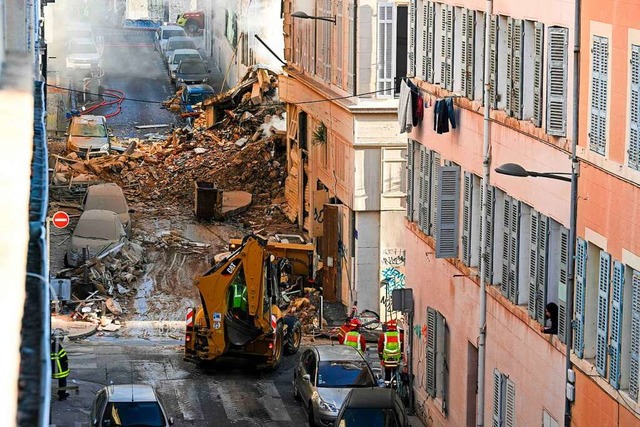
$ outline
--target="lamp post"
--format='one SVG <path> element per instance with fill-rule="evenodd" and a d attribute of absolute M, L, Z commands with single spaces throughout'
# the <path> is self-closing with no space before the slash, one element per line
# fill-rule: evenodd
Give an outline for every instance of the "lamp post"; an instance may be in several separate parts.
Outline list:
<path fill-rule="evenodd" d="M 571 417 L 570 409 L 573 398 L 573 385 L 570 378 L 571 366 L 571 359 L 573 323 L 573 297 L 575 278 L 574 268 L 575 258 L 576 225 L 577 201 L 578 197 L 577 186 L 577 180 L 579 173 L 579 165 L 574 147 L 572 158 L 572 172 L 568 173 L 556 172 L 542 172 L 528 171 L 518 164 L 510 163 L 504 164 L 495 169 L 496 172 L 501 174 L 518 177 L 541 177 L 559 180 L 571 183 L 570 218 L 569 232 L 567 249 L 568 255 L 567 276 L 566 297 L 565 336 L 566 351 L 565 358 L 565 426 L 569 426 Z"/>
<path fill-rule="evenodd" d="M 335 17 L 313 16 L 308 15 L 304 12 L 300 11 L 296 11 L 291 14 L 291 17 L 295 18 L 304 19 L 320 20 L 323 21 L 332 22 L 335 26 L 336 22 L 336 18 Z"/>

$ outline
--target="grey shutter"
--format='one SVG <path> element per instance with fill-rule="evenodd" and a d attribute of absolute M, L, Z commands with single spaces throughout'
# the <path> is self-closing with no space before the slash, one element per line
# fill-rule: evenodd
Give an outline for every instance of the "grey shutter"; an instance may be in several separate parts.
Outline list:
<path fill-rule="evenodd" d="M 569 257 L 568 250 L 568 246 L 569 238 L 567 229 L 563 227 L 561 230 L 560 243 L 560 274 L 558 288 L 558 336 L 561 342 L 565 343 L 565 337 L 567 321 L 566 316 L 567 316 L 566 309 L 566 294 L 568 283 L 567 284 L 568 276 L 568 261 Z"/>
<path fill-rule="evenodd" d="M 503 393 L 502 374 L 496 369 L 494 369 L 493 376 L 493 410 L 492 415 L 493 427 L 502 427 L 502 407 Z"/>
<path fill-rule="evenodd" d="M 575 316 L 574 351 L 579 358 L 583 358 L 584 348 L 585 307 L 586 287 L 587 249 L 587 242 L 579 237 L 576 242 L 575 277 Z"/>
<path fill-rule="evenodd" d="M 461 39 L 461 87 L 463 95 L 470 99 L 474 99 L 474 82 L 475 76 L 474 69 L 475 47 L 475 11 L 464 8 L 462 12 Z"/>
<path fill-rule="evenodd" d="M 542 127 L 543 101 L 542 91 L 543 89 L 543 61 L 544 39 L 544 24 L 539 22 L 535 22 L 534 39 L 534 80 L 533 84 L 534 88 L 533 99 L 533 121 L 535 127 Z"/>
<path fill-rule="evenodd" d="M 430 6 L 428 2 L 423 3 L 421 19 L 422 19 L 422 28 L 421 51 L 422 55 L 420 55 L 421 59 L 422 66 L 421 73 L 425 80 L 425 81 L 429 81 L 428 63 L 428 54 L 427 56 L 428 48 L 428 41 L 429 21 L 429 8 Z"/>
<path fill-rule="evenodd" d="M 639 384 L 640 374 L 640 272 L 634 269 L 632 276 L 632 295 L 631 308 L 632 312 L 631 325 L 630 351 L 631 355 L 630 359 L 629 376 L 629 392 L 634 401 L 638 401 Z"/>
<path fill-rule="evenodd" d="M 490 103 L 489 107 L 493 109 L 497 109 L 497 102 L 498 66 L 498 15 L 491 15 L 490 34 L 489 33 L 490 41 L 490 51 L 489 55 L 490 67 Z"/>
<path fill-rule="evenodd" d="M 448 90 L 452 90 L 453 50 L 453 33 L 454 19 L 453 6 L 444 4 L 443 3 L 442 8 L 441 56 L 441 68 L 440 85 Z"/>
<path fill-rule="evenodd" d="M 615 389 L 619 389 L 620 385 L 621 353 L 622 330 L 624 283 L 624 278 L 625 266 L 616 260 L 613 264 L 612 287 L 612 292 L 611 296 L 612 300 L 611 308 L 610 331 L 611 329 L 609 353 L 610 357 L 609 362 L 609 382 Z"/>
<path fill-rule="evenodd" d="M 501 286 L 502 294 L 507 298 L 509 298 L 509 266 L 510 230 L 510 220 L 512 197 L 510 196 L 504 196 L 503 213 L 502 236 L 502 263 Z"/>
<path fill-rule="evenodd" d="M 519 244 L 520 220 L 520 203 L 518 200 L 512 199 L 510 208 L 511 210 L 509 228 L 510 226 L 509 241 L 509 256 L 508 260 L 509 268 L 508 284 L 509 288 L 509 297 L 512 302 L 517 305 L 518 303 L 518 266 Z"/>
<path fill-rule="evenodd" d="M 439 172 L 438 197 L 438 204 L 436 218 L 436 258 L 456 258 L 458 255 L 458 239 L 460 192 L 460 166 L 446 166 L 441 168 Z"/>
<path fill-rule="evenodd" d="M 426 339 L 427 343 L 426 362 L 426 383 L 427 391 L 431 397 L 436 397 L 436 355 L 435 351 L 436 341 L 436 332 L 437 312 L 433 308 L 429 307 L 427 309 L 427 335 Z"/>
<path fill-rule="evenodd" d="M 523 20 L 518 19 L 513 21 L 514 26 L 513 28 L 512 61 L 511 78 L 511 114 L 518 119 L 522 119 L 522 91 L 523 55 L 524 36 L 523 25 Z"/>
<path fill-rule="evenodd" d="M 549 27 L 548 56 L 547 99 L 547 133 L 551 135 L 565 137 L 567 125 L 567 79 L 568 57 L 568 29 L 561 27 Z"/>
<path fill-rule="evenodd" d="M 393 67 L 394 61 L 393 52 L 394 54 L 393 43 L 393 22 L 394 4 L 389 2 L 378 2 L 378 50 L 377 73 L 377 89 L 380 95 L 392 96 L 394 92 Z"/>
<path fill-rule="evenodd" d="M 409 138 L 407 146 L 407 178 L 406 201 L 406 214 L 407 218 L 411 223 L 413 220 L 413 214 L 414 186 L 414 167 L 415 169 L 414 160 L 414 141 Z"/>
<path fill-rule="evenodd" d="M 432 160 L 430 178 L 430 185 L 429 189 L 431 197 L 430 199 L 429 224 L 429 229 L 428 234 L 435 237 L 437 230 L 437 213 L 439 202 L 438 198 L 439 186 L 438 178 L 440 167 L 440 154 L 432 150 L 431 158 Z"/>
<path fill-rule="evenodd" d="M 514 33 L 514 19 L 508 16 L 507 21 L 507 47 L 506 51 L 507 55 L 506 64 L 506 112 L 508 116 L 513 116 L 512 106 L 513 88 L 512 89 L 513 81 L 513 55 Z"/>
<path fill-rule="evenodd" d="M 473 175 L 469 172 L 464 172 L 463 199 L 462 224 L 461 250 L 462 252 L 461 257 L 465 265 L 470 266 L 471 262 L 471 230 L 473 214 Z"/>
<path fill-rule="evenodd" d="M 419 186 L 418 209 L 418 223 L 419 229 L 425 232 L 425 225 L 427 220 L 425 219 L 428 203 L 428 180 L 425 175 L 426 169 L 426 165 L 429 160 L 428 152 L 424 145 L 419 144 Z"/>
<path fill-rule="evenodd" d="M 515 384 L 508 378 L 506 378 L 505 397 L 505 410 L 504 423 L 505 427 L 515 427 L 516 415 L 515 392 Z"/>
<path fill-rule="evenodd" d="M 416 76 L 416 66 L 415 62 L 416 54 L 416 36 L 417 0 L 411 0 L 409 6 L 409 35 L 407 57 L 408 68 L 407 73 L 408 76 Z"/>
<path fill-rule="evenodd" d="M 607 352 L 608 323 L 610 276 L 611 255 L 601 250 L 600 255 L 598 282 L 598 295 L 597 316 L 596 327 L 597 331 L 596 344 L 596 370 L 598 374 L 604 377 L 606 372 Z"/>
<path fill-rule="evenodd" d="M 636 45 L 632 45 L 631 58 L 631 73 L 630 96 L 630 126 L 628 156 L 628 166 L 636 170 L 640 170 L 640 46 Z"/>
<path fill-rule="evenodd" d="M 435 45 L 435 12 L 436 8 L 435 3 L 430 1 L 427 8 L 427 33 L 426 50 L 425 54 L 426 58 L 425 79 L 430 83 L 434 83 L 434 67 Z"/>
<path fill-rule="evenodd" d="M 531 211 L 530 234 L 530 247 L 529 270 L 529 286 L 528 309 L 529 316 L 535 319 L 536 317 L 536 307 L 537 285 L 538 257 L 539 219 L 539 213 L 533 209 Z"/>
<path fill-rule="evenodd" d="M 606 143 L 606 123 L 607 103 L 608 81 L 608 38 L 593 35 L 592 56 L 591 100 L 590 111 L 589 136 L 589 149 L 601 155 L 605 155 Z"/>
<path fill-rule="evenodd" d="M 481 229 L 481 237 L 483 232 L 487 234 L 486 241 L 486 246 L 481 253 L 484 252 L 486 260 L 485 278 L 485 283 L 489 284 L 493 284 L 493 249 L 494 227 L 495 188 L 492 186 L 488 186 L 487 189 L 487 209 L 486 228 L 483 230 Z M 485 222 L 482 219 L 481 222 Z"/>
<path fill-rule="evenodd" d="M 539 235 L 538 258 L 536 288 L 536 317 L 539 323 L 544 324 L 545 320 L 546 291 L 547 277 L 547 264 L 548 252 L 549 230 L 549 218 L 546 216 L 541 214 L 539 218 L 538 229 Z"/>
<path fill-rule="evenodd" d="M 445 416 L 448 414 L 448 396 L 449 374 L 448 347 L 447 343 L 448 339 L 448 328 L 446 321 L 442 315 L 439 316 L 442 326 L 440 330 L 442 336 L 441 345 L 438 349 L 442 363 L 441 390 L 442 409 L 441 409 Z"/>
<path fill-rule="evenodd" d="M 348 44 L 349 48 L 348 57 L 347 61 L 348 61 L 347 89 L 349 92 L 353 92 L 355 83 L 355 73 L 356 65 L 354 59 L 355 46 L 353 42 L 354 38 L 355 30 L 355 5 L 349 2 L 348 7 L 348 30 L 349 40 Z"/>

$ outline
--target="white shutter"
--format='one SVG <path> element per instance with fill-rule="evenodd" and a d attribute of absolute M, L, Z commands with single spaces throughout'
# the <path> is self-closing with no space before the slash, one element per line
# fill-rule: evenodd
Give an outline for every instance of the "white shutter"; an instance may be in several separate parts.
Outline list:
<path fill-rule="evenodd" d="M 426 58 L 424 71 L 426 81 L 430 83 L 434 83 L 435 36 L 435 24 L 436 7 L 434 2 L 430 1 L 427 5 L 427 30 L 425 59 Z"/>
<path fill-rule="evenodd" d="M 378 47 L 377 70 L 377 89 L 380 95 L 393 96 L 394 92 L 393 65 L 394 63 L 393 52 L 393 40 L 394 4 L 390 2 L 378 2 Z"/>
<path fill-rule="evenodd" d="M 462 12 L 461 39 L 461 86 L 463 95 L 470 99 L 474 99 L 474 82 L 475 76 L 474 69 L 475 47 L 475 11 L 465 8 Z"/>
<path fill-rule="evenodd" d="M 497 102 L 498 68 L 498 15 L 491 15 L 490 34 L 489 33 L 490 41 L 490 51 L 489 55 L 490 65 L 490 78 L 489 82 L 490 86 L 490 103 L 489 107 L 493 109 L 497 109 Z"/>
<path fill-rule="evenodd" d="M 509 117 L 513 115 L 512 107 L 513 87 L 512 89 L 513 81 L 513 55 L 514 33 L 514 19 L 508 16 L 507 21 L 507 45 L 506 54 L 507 52 L 506 65 L 506 112 Z"/>
<path fill-rule="evenodd" d="M 516 397 L 515 384 L 508 378 L 506 378 L 505 397 L 505 410 L 504 423 L 505 427 L 515 427 L 516 423 L 516 408 L 515 395 Z"/>
<path fill-rule="evenodd" d="M 320 21 L 323 23 L 324 41 L 323 47 L 324 49 L 324 58 L 325 58 L 323 66 L 324 68 L 323 75 L 325 82 L 332 83 L 331 73 L 333 62 L 331 55 L 332 51 L 332 31 L 335 25 L 336 24 L 326 21 Z M 332 4 L 332 0 L 325 0 L 325 14 L 322 16 L 334 16 Z"/>
<path fill-rule="evenodd" d="M 587 242 L 579 237 L 576 242 L 575 273 L 575 314 L 576 318 L 575 324 L 574 343 L 573 347 L 576 354 L 579 358 L 583 358 L 584 348 L 585 307 L 586 288 L 587 248 Z M 638 326 L 640 327 L 640 322 Z"/>
<path fill-rule="evenodd" d="M 558 336 L 562 343 L 566 342 L 565 338 L 567 322 L 566 303 L 566 294 L 568 283 L 568 259 L 569 261 L 568 245 L 569 241 L 568 230 L 562 226 L 560 240 L 560 273 L 558 291 Z"/>
<path fill-rule="evenodd" d="M 546 216 L 541 214 L 539 217 L 538 232 L 539 230 L 537 277 L 536 283 L 537 287 L 536 294 L 536 317 L 539 323 L 544 324 L 545 320 L 545 313 L 547 281 L 547 268 L 549 233 L 549 218 Z"/>
<path fill-rule="evenodd" d="M 608 68 L 609 42 L 607 37 L 593 36 L 592 55 L 591 102 L 590 108 L 589 137 L 589 149 L 601 155 L 605 154 L 607 136 L 606 131 L 607 98 L 608 88 Z"/>
<path fill-rule="evenodd" d="M 441 66 L 440 85 L 448 90 L 452 90 L 453 78 L 453 41 L 454 13 L 453 6 L 442 4 L 441 51 Z"/>
<path fill-rule="evenodd" d="M 509 297 L 512 302 L 517 305 L 518 303 L 518 268 L 519 246 L 520 220 L 520 203 L 518 200 L 512 199 L 511 205 L 509 237 L 509 256 L 508 260 L 509 268 L 509 278 L 508 282 L 509 290 Z"/>
<path fill-rule="evenodd" d="M 488 186 L 487 188 L 488 200 L 486 209 L 487 213 L 486 219 L 482 218 L 482 214 L 479 215 L 480 231 L 480 245 L 479 252 L 485 259 L 486 265 L 484 281 L 488 284 L 492 284 L 493 280 L 493 247 L 494 225 L 495 190 L 493 186 Z M 482 207 L 484 200 L 484 196 L 483 191 L 480 191 L 480 206 Z M 486 246 L 482 248 L 483 241 L 486 241 Z M 486 238 L 484 233 L 487 233 Z M 485 219 L 486 221 L 486 228 L 485 225 Z"/>
<path fill-rule="evenodd" d="M 638 398 L 640 374 L 640 271 L 634 270 L 632 276 L 632 295 L 631 308 L 632 312 L 631 325 L 630 351 L 631 355 L 630 359 L 629 376 L 629 392 L 632 398 L 637 402 Z"/>
<path fill-rule="evenodd" d="M 355 77 L 355 69 L 356 65 L 354 59 L 355 46 L 353 42 L 354 38 L 355 30 L 355 8 L 354 4 L 350 3 L 348 5 L 348 43 L 349 49 L 347 63 L 348 61 L 347 80 L 347 89 L 350 93 L 354 91 Z"/>
<path fill-rule="evenodd" d="M 609 382 L 615 389 L 619 389 L 620 385 L 621 353 L 622 331 L 623 298 L 624 292 L 624 280 L 625 266 L 616 260 L 613 264 L 611 304 L 610 334 L 610 342 L 609 353 L 610 357 L 609 364 Z"/>
<path fill-rule="evenodd" d="M 542 123 L 543 99 L 542 93 L 543 83 L 543 59 L 544 37 L 544 24 L 537 22 L 535 24 L 534 45 L 534 76 L 533 111 L 533 122 L 536 127 L 541 127 Z"/>
<path fill-rule="evenodd" d="M 537 278 L 538 264 L 538 247 L 539 231 L 539 213 L 535 210 L 531 208 L 530 235 L 530 248 L 529 269 L 529 273 L 528 277 L 529 283 L 528 312 L 529 316 L 535 319 L 536 317 Z"/>
<path fill-rule="evenodd" d="M 463 199 L 462 222 L 461 253 L 462 251 L 461 257 L 465 265 L 470 266 L 471 262 L 471 230 L 473 214 L 473 175 L 469 172 L 464 172 Z"/>
<path fill-rule="evenodd" d="M 337 86 L 341 87 L 343 83 L 342 67 L 344 58 L 343 57 L 343 0 L 337 0 L 336 10 L 335 41 L 336 48 L 335 65 L 335 82 Z"/>
<path fill-rule="evenodd" d="M 432 152 L 422 145 L 420 145 L 420 164 L 421 162 L 420 195 L 419 227 L 425 234 L 429 234 L 430 210 L 430 179 L 432 168 Z"/>
<path fill-rule="evenodd" d="M 509 253 L 510 243 L 510 220 L 512 197 L 510 196 L 504 196 L 503 213 L 502 236 L 502 259 L 501 290 L 503 295 L 507 298 L 509 298 L 509 261 L 510 257 Z"/>
<path fill-rule="evenodd" d="M 503 378 L 501 373 L 496 369 L 494 369 L 493 376 L 493 402 L 492 423 L 493 427 L 502 427 L 503 420 L 502 416 L 503 412 Z"/>
<path fill-rule="evenodd" d="M 640 170 L 640 46 L 636 45 L 632 45 L 631 58 L 630 62 L 631 64 L 630 101 L 630 124 L 629 137 L 628 160 L 628 166 L 633 169 Z"/>
<path fill-rule="evenodd" d="M 406 214 L 407 218 L 411 223 L 414 219 L 413 213 L 414 199 L 414 172 L 415 168 L 414 141 L 409 138 L 407 146 L 407 163 L 406 167 L 407 171 L 407 178 L 406 201 Z"/>
<path fill-rule="evenodd" d="M 547 133 L 551 135 L 566 137 L 567 119 L 567 79 L 568 57 L 568 29 L 560 27 L 549 27 L 548 55 L 547 99 Z"/>
<path fill-rule="evenodd" d="M 512 67 L 510 79 L 511 79 L 511 114 L 518 119 L 522 119 L 522 93 L 523 55 L 524 36 L 523 25 L 523 20 L 519 19 L 514 20 L 512 51 Z"/>
<path fill-rule="evenodd" d="M 438 202 L 436 222 L 436 258 L 456 258 L 458 255 L 458 231 L 460 180 L 460 166 L 445 166 L 440 169 L 438 176 L 439 183 L 438 188 Z"/>
<path fill-rule="evenodd" d="M 409 26 L 407 59 L 408 67 L 407 71 L 409 76 L 416 76 L 416 66 L 415 62 L 416 54 L 416 19 L 417 13 L 416 14 L 417 5 L 417 0 L 411 0 L 409 6 Z"/>
<path fill-rule="evenodd" d="M 421 20 L 421 39 L 420 50 L 421 66 L 420 75 L 423 76 L 424 80 L 428 81 L 428 67 L 427 60 L 428 62 L 427 47 L 428 33 L 429 29 L 428 28 L 429 22 L 428 18 L 429 14 L 429 3 L 425 2 L 422 7 Z"/>
<path fill-rule="evenodd" d="M 598 295 L 597 316 L 596 327 L 597 331 L 596 344 L 596 370 L 603 378 L 606 373 L 607 351 L 608 325 L 609 300 L 610 280 L 610 273 L 611 255 L 601 250 L 600 255 L 598 282 Z"/>

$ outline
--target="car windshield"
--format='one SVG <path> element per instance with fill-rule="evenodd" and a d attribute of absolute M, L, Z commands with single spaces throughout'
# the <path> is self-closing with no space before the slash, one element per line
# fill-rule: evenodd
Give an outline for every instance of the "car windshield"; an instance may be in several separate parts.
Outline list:
<path fill-rule="evenodd" d="M 374 380 L 366 362 L 364 361 L 327 361 L 319 363 L 319 367 L 317 383 L 318 387 L 333 388 L 356 387 L 372 387 L 375 385 Z"/>
<path fill-rule="evenodd" d="M 97 51 L 94 44 L 73 44 L 71 48 L 71 52 L 74 54 L 93 54 L 97 53 Z"/>
<path fill-rule="evenodd" d="M 134 427 L 164 427 L 166 424 L 161 410 L 157 402 L 112 402 L 107 406 L 104 419 L 111 420 L 111 426 Z"/>
<path fill-rule="evenodd" d="M 167 51 L 173 51 L 179 49 L 195 49 L 195 44 L 190 40 L 184 40 L 180 41 L 170 41 L 167 47 Z"/>
<path fill-rule="evenodd" d="M 199 55 L 193 54 L 177 54 L 173 56 L 173 61 L 171 61 L 175 64 L 179 64 L 183 59 L 192 58 L 199 59 Z"/>
<path fill-rule="evenodd" d="M 163 39 L 168 39 L 171 37 L 181 36 L 185 36 L 185 32 L 182 30 L 165 30 L 163 33 Z"/>
<path fill-rule="evenodd" d="M 203 62 L 194 62 L 188 61 L 190 62 L 182 62 L 179 67 L 179 72 L 189 74 L 206 74 L 206 68 Z"/>
<path fill-rule="evenodd" d="M 346 408 L 338 425 L 338 427 L 357 427 L 361 426 L 374 427 L 400 427 L 395 414 L 392 409 L 370 408 Z"/>
<path fill-rule="evenodd" d="M 84 209 L 87 210 L 99 209 L 111 211 L 117 213 L 123 213 L 127 212 L 127 207 L 124 198 L 114 195 L 112 196 L 102 196 L 88 197 Z"/>
<path fill-rule="evenodd" d="M 214 94 L 210 92 L 205 92 L 207 93 L 201 93 L 191 94 L 189 95 L 187 100 L 187 104 L 192 105 L 203 102 L 206 98 L 210 97 Z"/>
<path fill-rule="evenodd" d="M 114 241 L 118 239 L 117 229 L 112 221 L 107 221 L 99 219 L 86 219 L 86 218 L 79 221 L 73 233 L 76 237 L 89 238 L 103 240 L 109 240 Z"/>
<path fill-rule="evenodd" d="M 73 122 L 71 126 L 70 133 L 71 136 L 94 137 L 107 137 L 107 130 L 105 125 L 96 123 L 85 123 Z"/>

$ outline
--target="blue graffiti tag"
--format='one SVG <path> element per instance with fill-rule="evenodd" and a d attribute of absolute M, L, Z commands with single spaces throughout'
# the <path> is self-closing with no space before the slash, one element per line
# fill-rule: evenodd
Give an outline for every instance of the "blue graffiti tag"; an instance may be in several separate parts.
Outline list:
<path fill-rule="evenodd" d="M 396 289 L 401 289 L 405 287 L 405 274 L 401 272 L 395 268 L 391 267 L 387 267 L 382 271 L 382 275 L 384 279 L 387 283 L 387 291 L 390 292 Z"/>

